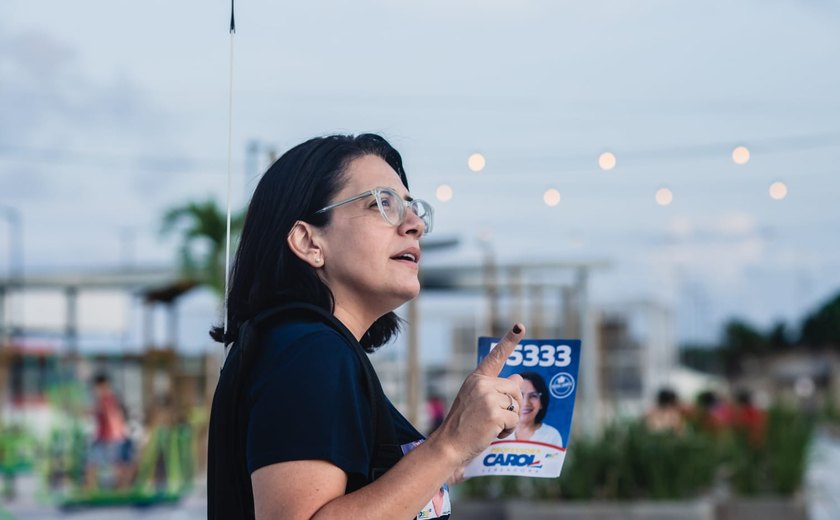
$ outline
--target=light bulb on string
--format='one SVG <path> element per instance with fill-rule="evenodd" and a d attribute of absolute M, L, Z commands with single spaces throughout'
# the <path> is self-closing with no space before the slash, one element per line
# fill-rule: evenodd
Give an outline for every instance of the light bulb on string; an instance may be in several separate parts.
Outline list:
<path fill-rule="evenodd" d="M 671 204 L 673 200 L 673 194 L 669 188 L 664 187 L 657 190 L 655 195 L 655 199 L 657 203 L 661 206 L 667 206 Z"/>
<path fill-rule="evenodd" d="M 470 170 L 474 172 L 479 172 L 483 170 L 486 164 L 485 157 L 480 153 L 474 153 L 469 156 L 467 163 Z"/>
<path fill-rule="evenodd" d="M 598 164 L 601 169 L 605 171 L 609 171 L 615 168 L 617 161 L 615 155 L 611 152 L 604 152 L 599 155 L 598 160 Z"/>
<path fill-rule="evenodd" d="M 771 198 L 775 200 L 783 200 L 787 195 L 788 191 L 787 187 L 785 183 L 780 181 L 776 181 L 771 184 L 768 191 Z"/>
<path fill-rule="evenodd" d="M 443 202 L 447 202 L 452 199 L 453 195 L 453 190 L 450 185 L 446 184 L 442 184 L 437 187 L 436 192 L 436 197 L 438 201 Z"/>
<path fill-rule="evenodd" d="M 744 165 L 748 163 L 750 159 L 750 153 L 749 149 L 744 146 L 738 146 L 732 150 L 731 156 L 734 163 L 738 165 Z"/>
<path fill-rule="evenodd" d="M 550 207 L 554 207 L 558 205 L 561 199 L 561 194 L 557 189 L 553 188 L 549 188 L 544 192 L 543 199 L 545 204 Z"/>

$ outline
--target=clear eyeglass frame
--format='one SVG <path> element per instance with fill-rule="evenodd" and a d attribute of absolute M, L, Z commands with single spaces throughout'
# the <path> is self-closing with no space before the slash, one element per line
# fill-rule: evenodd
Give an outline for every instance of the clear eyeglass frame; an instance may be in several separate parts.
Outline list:
<path fill-rule="evenodd" d="M 427 234 L 432 230 L 433 222 L 433 207 L 423 199 L 415 199 L 403 200 L 392 188 L 382 187 L 375 188 L 329 205 L 316 211 L 315 214 L 324 213 L 335 208 L 370 196 L 374 197 L 380 213 L 384 220 L 392 226 L 399 226 L 405 222 L 406 214 L 406 208 L 410 208 L 413 212 L 424 224 L 423 235 Z"/>

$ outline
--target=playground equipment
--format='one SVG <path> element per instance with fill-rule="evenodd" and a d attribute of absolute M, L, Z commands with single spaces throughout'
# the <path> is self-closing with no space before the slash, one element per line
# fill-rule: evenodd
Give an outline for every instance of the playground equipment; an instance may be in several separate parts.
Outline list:
<path fill-rule="evenodd" d="M 190 490 L 194 474 L 193 440 L 192 429 L 188 424 L 170 426 L 159 426 L 154 429 L 139 454 L 132 462 L 136 470 L 131 483 L 123 488 L 115 487 L 114 467 L 108 472 L 99 475 L 92 487 L 85 482 L 84 476 L 89 453 L 87 441 L 77 430 L 58 432 L 51 437 L 48 449 L 50 456 L 46 458 L 43 473 L 48 499 L 61 508 L 69 509 L 96 506 L 130 505 L 141 506 L 179 501 Z"/>

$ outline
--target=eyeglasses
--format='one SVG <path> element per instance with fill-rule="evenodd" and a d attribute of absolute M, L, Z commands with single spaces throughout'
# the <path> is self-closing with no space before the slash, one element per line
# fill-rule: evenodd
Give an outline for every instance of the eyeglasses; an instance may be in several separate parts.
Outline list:
<path fill-rule="evenodd" d="M 541 392 L 531 392 L 527 393 L 523 393 L 522 396 L 523 400 L 537 400 L 541 398 L 542 394 Z"/>
<path fill-rule="evenodd" d="M 331 204 L 315 212 L 315 214 L 323 213 L 342 205 L 370 196 L 374 196 L 381 215 L 386 222 L 394 226 L 399 226 L 405 222 L 406 214 L 406 207 L 410 208 L 416 216 L 422 220 L 424 225 L 423 234 L 427 234 L 432 230 L 433 220 L 433 207 L 427 202 L 420 199 L 403 200 L 392 188 L 378 187 L 346 199 Z"/>

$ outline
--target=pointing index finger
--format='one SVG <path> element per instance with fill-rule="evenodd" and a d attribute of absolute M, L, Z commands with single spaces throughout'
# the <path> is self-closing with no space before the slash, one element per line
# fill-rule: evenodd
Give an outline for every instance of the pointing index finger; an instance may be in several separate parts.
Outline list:
<path fill-rule="evenodd" d="M 517 322 L 505 335 L 496 346 L 489 353 L 482 361 L 475 372 L 487 376 L 497 377 L 504 366 L 508 358 L 524 336 L 525 330 L 525 326 Z"/>

